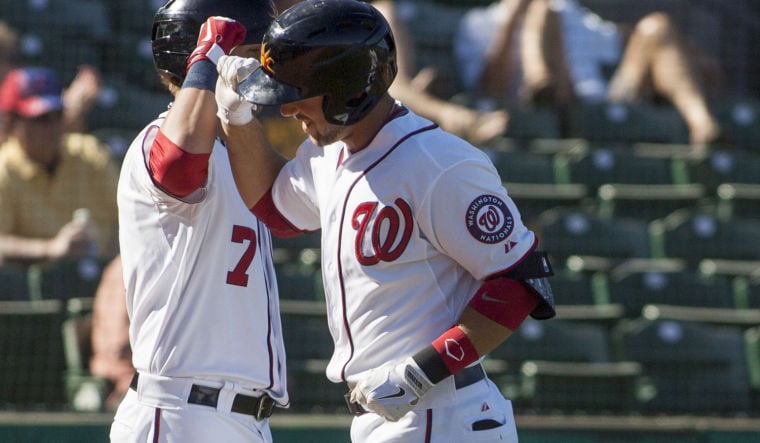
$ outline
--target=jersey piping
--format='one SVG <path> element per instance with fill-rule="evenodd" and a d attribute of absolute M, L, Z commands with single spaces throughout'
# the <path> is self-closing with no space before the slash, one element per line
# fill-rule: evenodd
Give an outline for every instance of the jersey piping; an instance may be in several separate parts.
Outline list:
<path fill-rule="evenodd" d="M 342 228 L 339 232 L 337 254 L 337 264 L 341 295 L 343 325 L 346 332 L 350 351 L 347 359 L 341 369 L 341 377 L 345 382 L 346 378 L 345 373 L 347 366 L 353 358 L 354 350 L 353 339 L 348 319 L 348 315 L 346 307 L 346 294 L 343 276 L 343 267 L 340 259 L 343 241 L 342 240 Z M 363 177 L 392 153 L 403 143 L 410 138 L 418 134 L 437 128 L 438 124 L 433 124 L 420 128 L 407 134 L 396 142 L 390 149 L 361 173 L 350 186 L 344 199 L 340 222 L 339 226 L 343 226 L 345 221 L 347 204 L 352 191 L 361 178 Z"/>

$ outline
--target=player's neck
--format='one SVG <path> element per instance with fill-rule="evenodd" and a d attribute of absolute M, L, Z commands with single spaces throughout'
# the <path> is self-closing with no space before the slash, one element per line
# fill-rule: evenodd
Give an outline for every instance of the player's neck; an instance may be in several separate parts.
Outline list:
<path fill-rule="evenodd" d="M 395 100 L 386 93 L 368 115 L 352 126 L 350 131 L 342 140 L 346 145 L 349 152 L 355 153 L 363 149 L 370 144 L 382 127 L 388 122 L 389 116 L 395 108 Z"/>

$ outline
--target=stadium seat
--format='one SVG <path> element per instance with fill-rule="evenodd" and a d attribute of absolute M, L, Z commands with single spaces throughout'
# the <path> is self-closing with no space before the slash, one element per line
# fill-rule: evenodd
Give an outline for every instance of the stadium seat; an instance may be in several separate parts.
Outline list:
<path fill-rule="evenodd" d="M 279 296 L 284 299 L 305 300 L 318 300 L 317 294 L 315 274 L 320 272 L 318 264 L 306 264 L 299 261 L 289 261 L 283 262 L 275 263 L 275 268 L 278 284 Z"/>
<path fill-rule="evenodd" d="M 520 149 L 509 151 L 490 151 L 493 162 L 503 181 L 508 193 L 516 204 L 525 222 L 530 223 L 541 213 L 549 209 L 557 207 L 576 207 L 582 204 L 587 197 L 587 189 L 585 185 L 577 184 L 556 184 L 553 160 L 550 154 L 541 154 Z"/>
<path fill-rule="evenodd" d="M 574 362 L 536 361 L 531 360 L 522 364 L 520 374 L 520 393 L 524 407 L 538 413 L 549 414 L 553 413 L 614 414 L 631 413 L 639 409 L 646 386 L 641 365 L 635 362 L 596 362 L 592 363 Z"/>
<path fill-rule="evenodd" d="M 598 212 L 603 217 L 611 218 L 620 217 L 629 218 L 633 217 L 644 220 L 649 221 L 664 217 L 679 209 L 691 208 L 698 209 L 705 201 L 705 189 L 702 184 L 693 184 L 674 185 L 666 184 L 603 184 L 598 188 L 596 199 Z"/>
<path fill-rule="evenodd" d="M 46 300 L 44 301 L 5 301 L 0 303 L 0 409 L 19 411 L 48 410 L 63 410 L 65 403 L 63 376 L 65 367 L 61 332 L 62 302 L 58 300 Z"/>
<path fill-rule="evenodd" d="M 744 415 L 750 408 L 750 386 L 742 330 L 738 327 L 715 326 L 693 321 L 639 318 L 634 320 L 623 320 L 613 331 L 613 341 L 618 359 L 637 362 L 642 365 L 644 374 L 650 379 L 656 392 L 652 399 L 643 404 L 642 411 L 646 413 L 687 414 L 711 414 Z"/>
<path fill-rule="evenodd" d="M 580 255 L 599 256 L 614 259 L 621 259 L 635 257 L 648 257 L 650 253 L 648 239 L 647 225 L 645 221 L 636 219 L 605 219 L 594 213 L 577 209 L 558 208 L 542 213 L 538 220 L 537 227 L 541 248 L 548 251 L 554 262 L 558 262 L 566 259 L 572 255 Z"/>
<path fill-rule="evenodd" d="M 530 360 L 576 362 L 612 362 L 610 344 L 606 330 L 599 325 L 579 323 L 557 319 L 546 321 L 538 321 L 528 317 L 523 323 L 507 340 L 489 354 L 489 359 L 498 360 L 504 363 L 506 372 L 516 374 L 524 361 Z"/>
<path fill-rule="evenodd" d="M 760 145 L 757 144 L 760 139 L 760 101 L 752 98 L 741 98 L 743 99 L 728 100 L 721 103 L 716 106 L 716 116 L 723 127 L 724 132 L 728 135 L 733 142 L 744 148 L 760 153 Z"/>
<path fill-rule="evenodd" d="M 138 85 L 146 89 L 165 92 L 165 87 L 162 83 L 155 67 L 153 60 L 150 32 L 140 34 L 132 32 L 120 34 L 111 39 L 109 50 L 103 52 L 103 70 L 108 73 L 117 73 L 130 83 Z"/>
<path fill-rule="evenodd" d="M 108 7 L 110 8 L 111 24 L 114 30 L 119 33 L 134 33 L 142 35 L 149 36 L 151 32 L 151 26 L 154 14 L 159 7 L 166 2 L 163 0 L 132 0 L 125 2 L 119 2 L 107 1 Z"/>
<path fill-rule="evenodd" d="M 588 151 L 579 153 L 571 152 L 560 152 L 554 156 L 556 176 L 558 183 L 579 183 L 584 184 L 594 191 L 602 185 L 611 183 L 620 184 L 661 185 L 688 184 L 690 180 L 685 163 L 678 159 L 638 155 L 632 152 L 628 146 L 604 146 L 596 144 Z"/>
<path fill-rule="evenodd" d="M 582 272 L 565 269 L 555 269 L 555 275 L 550 280 L 556 303 L 556 319 L 569 322 L 599 326 L 606 330 L 610 330 L 620 319 L 624 318 L 624 310 L 623 306 L 609 302 L 606 284 L 606 275 L 604 271 Z"/>
<path fill-rule="evenodd" d="M 491 157 L 495 167 L 504 182 L 533 183 L 551 184 L 556 183 L 552 156 L 548 155 L 535 153 L 519 149 L 508 151 L 492 151 Z"/>
<path fill-rule="evenodd" d="M 322 360 L 329 359 L 333 351 L 333 344 L 324 313 L 324 305 L 313 304 L 308 307 L 321 306 L 320 312 L 295 312 L 284 307 L 282 317 L 284 338 L 289 357 L 296 361 L 303 361 L 311 359 Z"/>
<path fill-rule="evenodd" d="M 283 305 L 283 332 L 288 360 L 289 388 L 293 412 L 318 413 L 346 413 L 346 407 L 343 396 L 346 392 L 345 385 L 332 383 L 326 378 L 325 371 L 327 363 L 333 352 L 333 343 L 324 314 L 324 305 L 310 304 L 314 311 L 297 313 L 287 305 Z"/>
<path fill-rule="evenodd" d="M 549 108 L 538 108 L 534 109 L 511 109 L 509 123 L 505 136 L 517 139 L 529 140 L 536 138 L 559 138 L 563 136 L 563 132 L 560 114 L 555 109 Z"/>
<path fill-rule="evenodd" d="M 540 214 L 548 210 L 556 208 L 579 208 L 587 205 L 588 197 L 587 186 L 579 184 L 559 184 L 525 183 L 505 182 L 504 185 L 509 195 L 517 206 L 524 223 L 531 227 Z"/>
<path fill-rule="evenodd" d="M 716 214 L 723 219 L 729 219 L 733 217 L 760 219 L 760 183 L 723 183 L 718 186 L 715 193 L 717 198 L 716 209 Z"/>
<path fill-rule="evenodd" d="M 67 300 L 65 315 L 62 324 L 62 334 L 65 363 L 65 390 L 68 407 L 76 411 L 100 411 L 103 407 L 104 400 L 108 392 L 108 382 L 104 379 L 91 375 L 89 368 L 89 364 L 92 353 L 92 315 L 93 297 L 82 297 Z"/>
<path fill-rule="evenodd" d="M 524 392 L 521 379 L 521 371 L 523 364 L 529 361 L 565 362 L 584 363 L 602 363 L 611 361 L 611 352 L 607 329 L 601 325 L 555 319 L 548 321 L 538 321 L 529 317 L 505 342 L 489 353 L 484 363 L 491 377 L 503 393 L 520 407 L 530 404 L 529 392 Z"/>
<path fill-rule="evenodd" d="M 555 268 L 555 275 L 549 278 L 555 298 L 555 302 L 560 305 L 607 305 L 609 301 L 604 290 L 606 287 L 606 274 L 603 272 L 589 273 L 571 270 L 566 268 Z"/>
<path fill-rule="evenodd" d="M 319 231 L 312 233 L 286 238 L 273 237 L 273 256 L 276 264 L 287 263 L 291 263 L 311 268 L 317 265 L 321 262 L 321 249 L 320 244 L 321 240 L 321 236 Z"/>
<path fill-rule="evenodd" d="M 659 304 L 681 306 L 735 309 L 736 303 L 732 278 L 724 275 L 707 275 L 695 267 L 688 266 L 684 261 L 669 259 L 632 259 L 617 266 L 608 273 L 607 285 L 610 301 L 625 307 L 627 316 L 634 317 L 641 315 L 642 308 L 648 304 Z"/>
<path fill-rule="evenodd" d="M 73 37 L 97 41 L 103 41 L 109 37 L 112 30 L 110 24 L 109 10 L 104 3 L 82 0 L 70 0 L 62 1 L 0 0 L 0 8 L 3 12 L 3 19 L 22 34 L 29 32 L 41 32 L 62 37 Z"/>
<path fill-rule="evenodd" d="M 687 161 L 690 176 L 696 182 L 705 184 L 709 191 L 714 191 L 720 184 L 727 183 L 760 184 L 760 176 L 757 172 L 760 168 L 760 148 L 752 151 L 735 148 L 713 149 L 703 156 L 698 156 Z"/>
<path fill-rule="evenodd" d="M 104 75 L 102 88 L 96 104 L 89 116 L 88 123 L 91 129 L 118 127 L 128 129 L 140 130 L 154 118 L 167 109 L 172 97 L 168 91 L 160 93 L 129 82 L 116 75 Z"/>
<path fill-rule="evenodd" d="M 760 325 L 745 331 L 744 335 L 745 343 L 745 348 L 749 372 L 749 378 L 751 387 L 752 411 L 754 415 L 760 413 Z"/>
<path fill-rule="evenodd" d="M 68 84 L 73 79 L 81 65 L 100 66 L 101 51 L 97 43 L 83 37 L 65 37 L 51 33 L 40 32 L 36 29 L 20 36 L 19 43 L 19 55 L 23 65 L 34 66 L 43 66 L 54 70 L 59 74 L 64 84 Z"/>
<path fill-rule="evenodd" d="M 700 260 L 708 258 L 735 260 L 760 260 L 760 221 L 735 217 L 728 220 L 719 219 L 714 214 L 704 211 L 678 211 L 668 216 L 651 222 L 649 231 L 652 248 L 652 256 L 656 258 L 680 258 L 695 264 Z"/>
<path fill-rule="evenodd" d="M 656 304 L 647 304 L 642 308 L 641 315 L 646 318 L 652 320 L 656 319 L 665 320 L 697 322 L 705 325 L 734 327 L 744 330 L 760 325 L 760 310 L 756 309 L 745 309 L 701 307 L 666 305 Z"/>
<path fill-rule="evenodd" d="M 273 246 L 275 249 L 280 248 L 291 250 L 301 250 L 306 248 L 317 249 L 321 248 L 321 234 L 318 230 L 314 232 L 286 238 L 273 237 Z"/>
<path fill-rule="evenodd" d="M 70 298 L 85 297 L 93 297 L 98 286 L 103 269 L 110 259 L 106 257 L 85 257 L 83 258 L 63 258 L 53 262 L 33 265 L 29 267 L 30 296 L 34 300 L 45 300 L 49 299 L 66 300 Z"/>
<path fill-rule="evenodd" d="M 598 104 L 584 104 L 579 106 L 570 113 L 570 127 L 572 136 L 584 138 L 594 142 L 652 142 L 681 143 L 688 142 L 688 131 L 684 121 L 674 108 L 667 106 L 656 106 L 643 104 L 600 103 Z"/>
<path fill-rule="evenodd" d="M 8 264 L 0 265 L 0 300 L 17 300 L 21 301 L 30 299 L 29 286 L 28 281 L 27 268 L 24 266 Z"/>
<path fill-rule="evenodd" d="M 739 282 L 745 285 L 744 287 L 746 299 L 744 306 L 749 309 L 760 309 L 760 272 L 756 272 L 755 274 L 749 276 L 749 278 L 743 279 Z"/>

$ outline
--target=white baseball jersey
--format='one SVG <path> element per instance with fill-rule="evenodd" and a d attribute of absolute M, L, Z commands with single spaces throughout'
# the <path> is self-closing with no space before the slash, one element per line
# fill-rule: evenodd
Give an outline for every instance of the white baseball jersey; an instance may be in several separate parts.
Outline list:
<path fill-rule="evenodd" d="M 484 278 L 512 267 L 535 248 L 535 235 L 523 225 L 517 209 L 508 195 L 492 163 L 485 153 L 407 110 L 384 126 L 368 147 L 351 155 L 341 141 L 321 148 L 306 140 L 276 178 L 272 192 L 277 209 L 296 227 L 305 230 L 322 229 L 321 253 L 329 328 L 335 343 L 335 349 L 326 371 L 329 380 L 357 382 L 365 371 L 412 356 L 454 325 Z"/>
<path fill-rule="evenodd" d="M 217 139 L 209 162 L 207 184 L 182 201 L 165 193 L 153 182 L 147 166 L 150 147 L 161 123 L 163 115 L 140 133 L 130 147 L 123 162 L 118 188 L 120 236 L 134 366 L 139 372 L 154 375 L 231 382 L 246 389 L 265 390 L 280 405 L 289 403 L 285 382 L 286 370 L 275 275 L 271 255 L 271 240 L 269 231 L 247 208 L 235 187 L 225 146 Z"/>

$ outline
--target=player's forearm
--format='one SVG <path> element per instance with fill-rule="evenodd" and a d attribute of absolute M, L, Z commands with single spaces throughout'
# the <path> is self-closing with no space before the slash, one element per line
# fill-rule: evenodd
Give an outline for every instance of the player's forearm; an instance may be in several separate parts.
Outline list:
<path fill-rule="evenodd" d="M 268 141 L 259 120 L 255 119 L 244 125 L 231 125 L 223 124 L 232 171 L 238 190 L 247 206 L 251 209 L 271 187 L 279 172 L 287 161 Z"/>
<path fill-rule="evenodd" d="M 498 323 L 479 313 L 471 307 L 467 307 L 460 318 L 458 326 L 467 336 L 477 351 L 479 356 L 485 355 L 492 351 L 506 340 L 514 331 L 507 327 Z"/>
<path fill-rule="evenodd" d="M 161 127 L 162 132 L 171 140 L 185 151 L 193 154 L 208 153 L 212 151 L 213 143 L 217 133 L 218 123 L 216 116 L 216 102 L 212 91 L 193 88 L 186 88 L 180 90 L 168 114 Z"/>
<path fill-rule="evenodd" d="M 539 296 L 529 289 L 520 281 L 507 278 L 497 278 L 486 281 L 474 295 L 455 326 L 444 332 L 428 347 L 418 352 L 412 357 L 432 382 L 436 383 L 449 375 L 454 374 L 494 349 L 510 336 L 536 307 L 539 303 Z M 456 352 L 451 351 L 451 345 L 456 346 Z"/>

